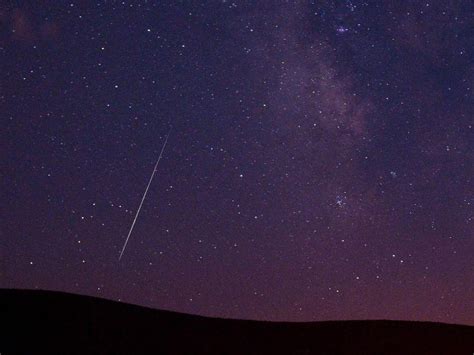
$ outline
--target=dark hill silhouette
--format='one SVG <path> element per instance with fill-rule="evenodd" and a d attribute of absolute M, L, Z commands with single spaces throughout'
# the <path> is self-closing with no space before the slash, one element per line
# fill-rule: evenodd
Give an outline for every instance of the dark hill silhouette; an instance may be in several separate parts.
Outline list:
<path fill-rule="evenodd" d="M 300 323 L 286 323 L 217 319 L 157 310 L 96 298 L 49 291 L 0 290 L 1 320 L 3 330 L 0 334 L 0 351 L 1 355 L 14 354 L 138 354 L 143 353 L 166 354 L 402 354 L 474 354 L 474 327 L 424 322 L 386 321 L 343 321 Z"/>

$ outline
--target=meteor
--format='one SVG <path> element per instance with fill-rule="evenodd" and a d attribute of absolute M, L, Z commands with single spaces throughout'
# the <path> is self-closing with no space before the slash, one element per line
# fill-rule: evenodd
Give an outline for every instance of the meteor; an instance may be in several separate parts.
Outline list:
<path fill-rule="evenodd" d="M 150 186 L 158 167 L 158 165 L 161 159 L 168 140 L 169 135 L 171 131 L 171 127 L 166 136 L 166 137 L 160 153 L 151 175 L 149 181 L 142 198 L 138 209 L 134 219 L 130 228 L 129 232 L 122 249 L 119 257 L 119 261 L 120 261 L 127 245 L 135 224 L 147 194 Z"/>

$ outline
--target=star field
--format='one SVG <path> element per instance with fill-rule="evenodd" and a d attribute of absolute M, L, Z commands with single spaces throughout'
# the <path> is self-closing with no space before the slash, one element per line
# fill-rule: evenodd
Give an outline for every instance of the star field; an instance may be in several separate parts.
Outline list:
<path fill-rule="evenodd" d="M 253 1 L 163 2 L 145 1 L 111 2 L 10 1 L 0 5 L 0 112 L 2 119 L 2 188 L 1 287 L 51 289 L 101 297 L 158 308 L 212 316 L 272 320 L 308 321 L 338 319 L 402 319 L 474 324 L 474 193 L 473 3 L 469 1 L 432 1 L 409 3 L 365 1 Z M 167 133 L 172 126 L 169 141 L 121 262 L 118 257 Z"/>

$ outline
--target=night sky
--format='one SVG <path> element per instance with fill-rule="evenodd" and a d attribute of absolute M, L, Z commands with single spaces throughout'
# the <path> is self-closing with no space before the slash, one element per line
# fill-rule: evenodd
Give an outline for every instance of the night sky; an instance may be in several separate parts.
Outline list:
<path fill-rule="evenodd" d="M 2 1 L 0 5 L 1 228 L 0 287 L 58 290 L 101 297 L 158 308 L 212 316 L 269 320 L 309 321 L 345 319 L 399 319 L 474 324 L 474 88 L 474 3 L 468 0 L 452 1 L 145 1 Z M 121 262 L 118 258 L 166 135 L 172 126 L 169 141 Z"/>

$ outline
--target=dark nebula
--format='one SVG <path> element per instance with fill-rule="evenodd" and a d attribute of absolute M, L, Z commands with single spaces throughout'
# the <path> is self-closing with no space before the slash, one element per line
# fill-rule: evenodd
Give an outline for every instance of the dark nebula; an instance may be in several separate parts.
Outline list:
<path fill-rule="evenodd" d="M 2 166 L 0 287 L 7 288 L 32 288 L 67 291 L 170 310 L 212 316 L 268 320 L 404 319 L 474 324 L 474 119 L 474 3 L 470 1 L 219 1 L 144 1 L 5 1 L 0 4 L 0 97 Z M 167 132 L 173 126 L 163 157 L 122 260 L 118 257 Z"/>

